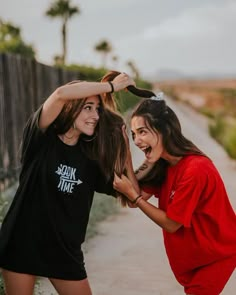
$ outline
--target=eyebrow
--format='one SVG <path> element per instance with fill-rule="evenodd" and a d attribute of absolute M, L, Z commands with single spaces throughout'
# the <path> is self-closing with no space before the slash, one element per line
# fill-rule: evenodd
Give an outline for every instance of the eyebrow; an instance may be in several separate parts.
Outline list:
<path fill-rule="evenodd" d="M 134 130 L 139 131 L 142 129 L 149 129 L 145 126 L 140 126 L 142 127 L 139 127 Z M 133 132 L 133 130 L 130 131 Z"/>
<path fill-rule="evenodd" d="M 94 102 L 87 102 L 83 105 L 94 105 L 96 103 Z M 100 103 L 97 105 L 100 106 Z"/>

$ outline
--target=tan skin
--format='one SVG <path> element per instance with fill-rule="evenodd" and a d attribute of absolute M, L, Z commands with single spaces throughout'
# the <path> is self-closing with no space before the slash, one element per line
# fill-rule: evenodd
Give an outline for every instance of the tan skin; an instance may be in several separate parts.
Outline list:
<path fill-rule="evenodd" d="M 146 158 L 149 163 L 154 163 L 161 157 L 165 159 L 172 165 L 176 165 L 181 158 L 172 156 L 167 153 L 163 146 L 162 141 L 162 135 L 156 131 L 153 130 L 146 125 L 146 123 L 142 117 L 134 117 L 131 121 L 131 126 L 132 134 L 135 145 L 145 152 Z M 143 197 L 138 199 L 136 206 L 140 208 L 146 215 L 158 225 L 162 228 L 168 232 L 173 233 L 177 231 L 177 230 L 183 225 L 171 219 L 167 216 L 166 212 L 158 208 L 147 201 L 151 196 L 142 192 Z M 134 201 L 139 194 L 139 191 L 135 187 L 130 179 L 124 175 L 119 178 L 116 174 L 113 185 L 115 189 L 127 196 L 130 201 Z M 151 148 L 148 153 L 147 148 Z"/>
<path fill-rule="evenodd" d="M 147 165 L 147 170 L 151 169 L 154 163 L 161 157 L 168 161 L 172 165 L 176 165 L 181 158 L 182 157 L 175 157 L 167 153 L 164 148 L 162 142 L 162 135 L 155 130 L 153 130 L 146 124 L 145 120 L 141 117 L 133 117 L 131 123 L 131 127 L 132 135 L 135 145 L 145 152 L 146 156 L 145 164 Z M 162 228 L 168 232 L 174 233 L 183 225 L 169 218 L 166 214 L 166 212 L 158 208 L 147 202 L 151 195 L 141 191 L 142 197 L 138 199 L 136 205 L 129 204 L 130 207 L 138 207 L 152 220 L 158 225 Z M 137 181 L 129 178 L 124 175 L 121 176 L 121 178 L 116 175 L 113 184 L 115 189 L 127 196 L 130 201 L 133 201 L 140 193 L 140 188 L 137 189 Z M 136 174 L 136 179 L 138 179 L 143 172 L 141 170 L 140 173 Z M 146 152 L 146 147 L 151 147 L 151 152 Z M 196 295 L 194 294 L 186 294 L 187 295 Z"/>
<path fill-rule="evenodd" d="M 106 82 L 101 83 L 97 82 L 80 82 L 78 83 L 68 84 L 60 87 L 55 90 L 44 103 L 39 122 L 39 128 L 42 130 L 46 130 L 59 114 L 66 102 L 72 99 L 81 99 L 87 97 L 86 102 L 82 110 L 78 115 L 70 129 L 64 134 L 59 135 L 59 137 L 65 144 L 72 145 L 76 144 L 81 134 L 93 135 L 96 126 L 99 119 L 99 111 L 100 101 L 97 95 L 111 91 L 111 86 Z M 6 295 L 33 295 L 36 278 L 34 275 L 17 273 L 3 269 L 2 272 L 6 291 Z M 93 295 L 87 278 L 79 281 L 65 280 L 50 278 L 49 279 L 57 291 L 61 295 Z M 126 74 L 122 73 L 115 78 L 112 82 L 113 83 L 114 91 L 120 91 L 130 85 L 135 85 L 135 81 Z"/>
<path fill-rule="evenodd" d="M 135 145 L 145 152 L 147 147 L 152 147 L 151 152 L 146 154 L 148 169 L 161 157 L 165 159 L 172 165 L 176 165 L 181 158 L 179 157 L 174 157 L 168 154 L 165 150 L 162 144 L 162 135 L 156 131 L 150 129 L 147 125 L 142 117 L 134 117 L 131 122 L 132 135 Z M 166 212 L 156 207 L 148 202 L 148 199 L 152 196 L 142 191 L 141 192 L 143 197 L 138 199 L 136 205 L 134 205 L 130 202 L 129 205 L 131 207 L 138 207 L 152 220 L 158 225 L 162 228 L 168 232 L 174 233 L 183 225 L 169 218 L 166 214 Z M 114 188 L 122 193 L 127 196 L 129 200 L 132 201 L 140 194 L 140 190 L 137 185 L 137 181 L 132 178 L 122 175 L 120 179 L 115 173 L 114 183 L 113 181 Z M 194 294 L 185 294 L 188 295 L 196 295 Z M 131 157 L 130 155 L 129 161 L 131 161 Z M 136 174 L 137 178 L 140 176 Z"/>

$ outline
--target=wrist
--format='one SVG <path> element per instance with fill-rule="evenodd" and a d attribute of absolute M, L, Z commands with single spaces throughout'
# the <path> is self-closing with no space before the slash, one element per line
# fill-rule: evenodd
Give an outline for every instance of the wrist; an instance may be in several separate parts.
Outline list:
<path fill-rule="evenodd" d="M 114 86 L 112 82 L 111 81 L 107 81 L 111 89 L 112 90 L 108 93 L 112 93 L 116 90 L 114 90 Z"/>
<path fill-rule="evenodd" d="M 137 205 L 140 200 L 141 198 L 142 200 L 142 195 L 140 194 L 137 196 L 132 200 L 130 200 L 131 203 L 135 205 Z"/>
<path fill-rule="evenodd" d="M 136 206 L 138 206 L 141 201 L 144 200 L 143 196 L 141 194 L 140 198 L 137 199 L 135 203 Z"/>

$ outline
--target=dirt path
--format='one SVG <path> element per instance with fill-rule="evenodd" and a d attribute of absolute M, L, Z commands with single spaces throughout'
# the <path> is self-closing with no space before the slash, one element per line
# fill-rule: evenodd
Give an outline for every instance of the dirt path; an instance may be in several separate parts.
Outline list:
<path fill-rule="evenodd" d="M 91 285 L 93 290 L 93 295 L 184 295 L 182 287 L 176 281 L 171 271 L 168 263 L 163 245 L 162 234 L 161 230 L 138 209 L 122 209 L 119 215 L 110 217 L 99 225 L 100 234 L 88 242 L 88 250 L 85 254 L 86 263 L 86 267 Z M 206 123 L 203 118 L 185 106 L 179 106 L 169 100 L 168 104 L 175 110 L 181 121 L 184 133 L 188 138 L 192 140 L 205 152 L 212 158 L 219 170 L 225 182 L 233 207 L 236 209 L 236 163 L 229 159 L 222 148 L 213 140 L 208 135 Z M 236 289 L 236 271 L 225 288 L 222 295 L 235 295 Z M 133 150 L 134 158 L 133 158 L 136 168 L 143 158 L 143 156 L 135 147 Z M 47 281 L 43 280 L 41 290 L 45 290 L 43 294 L 56 294 L 48 285 Z"/>

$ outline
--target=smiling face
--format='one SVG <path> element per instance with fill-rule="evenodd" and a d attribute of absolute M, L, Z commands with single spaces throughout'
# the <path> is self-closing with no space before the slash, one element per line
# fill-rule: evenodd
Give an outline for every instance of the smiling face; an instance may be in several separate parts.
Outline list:
<path fill-rule="evenodd" d="M 132 135 L 135 145 L 141 149 L 145 154 L 146 158 L 148 162 L 153 163 L 157 161 L 165 153 L 162 141 L 162 135 L 156 131 L 155 131 L 148 126 L 143 117 L 139 116 L 134 116 L 131 121 L 131 127 Z"/>
<path fill-rule="evenodd" d="M 75 130 L 77 131 L 78 135 L 83 134 L 90 136 L 94 134 L 99 118 L 100 105 L 100 101 L 98 97 L 96 96 L 92 96 L 88 98 L 87 98 L 83 107 L 81 111 L 77 117 L 74 123 Z"/>

